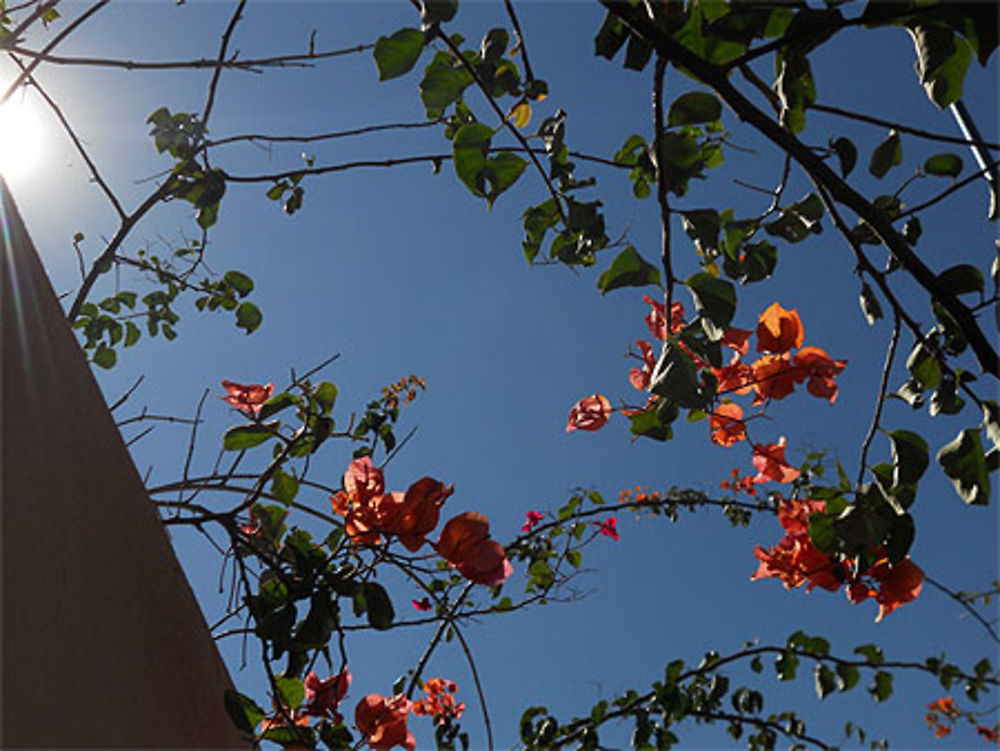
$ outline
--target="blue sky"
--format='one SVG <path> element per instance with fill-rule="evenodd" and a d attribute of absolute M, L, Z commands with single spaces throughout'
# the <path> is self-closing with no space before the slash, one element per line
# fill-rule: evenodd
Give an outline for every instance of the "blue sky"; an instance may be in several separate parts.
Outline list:
<path fill-rule="evenodd" d="M 530 172 L 489 211 L 445 167 L 435 176 L 427 165 L 337 174 L 307 181 L 304 208 L 290 218 L 264 196 L 268 185 L 230 186 L 210 240 L 209 264 L 217 271 L 238 268 L 253 277 L 265 324 L 248 338 L 225 316 L 200 315 L 185 301 L 176 342 L 144 339 L 98 380 L 111 402 L 143 374 L 143 385 L 120 412 L 191 415 L 204 389 L 218 396 L 220 379 L 283 384 L 291 366 L 301 371 L 337 352 L 342 356 L 324 374 L 341 389 L 337 417 L 342 422 L 390 381 L 413 372 L 427 379 L 428 392 L 404 413 L 402 428 L 418 427 L 415 437 L 387 468 L 388 484 L 401 490 L 425 473 L 456 485 L 445 511 L 477 510 L 489 515 L 497 539 L 515 537 L 528 509 L 557 509 L 578 485 L 612 496 L 627 486 L 687 486 L 714 492 L 732 467 L 750 468 L 747 451 L 709 445 L 704 424 L 680 425 L 672 443 L 631 442 L 620 415 L 600 434 L 564 433 L 567 410 L 578 398 L 595 392 L 631 399 L 626 344 L 647 335 L 641 291 L 622 290 L 600 298 L 595 279 L 614 251 L 578 275 L 559 267 L 528 268 L 520 252 L 520 212 L 545 197 L 542 185 Z M 544 703 L 562 718 L 633 686 L 642 692 L 676 656 L 695 663 L 707 649 L 735 650 L 746 640 L 780 641 L 797 628 L 824 635 L 841 651 L 875 640 L 897 659 L 920 659 L 939 652 L 968 665 L 997 649 L 955 603 L 931 589 L 877 625 L 872 602 L 851 607 L 840 594 L 787 592 L 774 581 L 751 583 L 754 546 L 775 544 L 779 525 L 766 517 L 739 531 L 707 511 L 676 523 L 619 518 L 621 541 L 603 540 L 588 551 L 583 600 L 469 625 L 467 633 L 487 689 L 499 748 L 513 743 L 520 711 Z M 791 461 L 824 447 L 854 475 L 890 327 L 867 327 L 858 309 L 853 259 L 826 220 L 824 233 L 800 245 L 782 247 L 775 280 L 741 290 L 736 325 L 750 328 L 773 299 L 800 312 L 809 343 L 850 361 L 836 406 L 801 394 L 769 410 L 768 438 L 788 435 Z M 370 53 L 346 56 L 313 69 L 224 74 L 210 130 L 215 137 L 244 132 L 315 132 L 422 119 L 417 73 L 380 85 Z M 592 39 L 602 15 L 595 3 L 529 3 L 518 6 L 533 66 L 552 91 L 532 121 L 563 108 L 570 147 L 609 157 L 633 131 L 650 136 L 649 78 L 592 56 Z M 206 73 L 142 73 L 42 66 L 37 77 L 63 108 L 127 206 L 135 206 L 152 188 L 148 179 L 170 166 L 152 147 L 144 120 L 156 107 L 195 112 L 204 104 Z M 846 33 L 814 60 L 819 100 L 958 135 L 950 115 L 931 105 L 913 74 L 913 46 L 902 29 Z M 49 149 L 33 174 L 11 177 L 11 187 L 58 292 L 79 284 L 71 237 L 81 231 L 90 255 L 114 229 L 113 215 L 51 118 L 45 119 Z M 214 56 L 229 4 L 132 2 L 108 7 L 59 47 L 62 54 L 170 60 Z M 344 48 L 419 22 L 408 3 L 269 3 L 251 4 L 232 42 L 244 58 L 303 50 L 314 28 L 317 48 Z M 997 507 L 967 509 L 932 468 L 914 511 L 919 531 L 912 555 L 934 578 L 956 589 L 984 588 L 997 573 Z M 903 681 L 887 706 L 876 708 L 862 691 L 817 702 L 809 675 L 782 687 L 765 674 L 756 680 L 775 711 L 789 700 L 819 734 L 838 742 L 845 718 L 906 748 L 930 745 L 922 708 L 943 692 L 931 682 Z M 996 229 L 985 222 L 986 187 L 976 185 L 940 205 L 926 219 L 919 251 L 935 271 L 962 261 L 987 266 Z M 676 204 L 681 208 L 734 206 L 738 216 L 762 212 L 768 199 L 731 183 L 732 178 L 770 186 L 781 174 L 778 156 L 725 112 L 734 143 L 756 153 L 727 150 L 727 163 Z M 367 692 L 388 693 L 393 679 L 413 664 L 431 633 L 410 630 L 365 637 L 352 646 L 351 706 Z M 595 176 L 612 238 L 622 234 L 652 261 L 659 252 L 658 212 L 652 200 L 636 202 L 623 175 L 578 162 L 578 173 Z M 319 163 L 450 151 L 439 131 L 428 130 L 307 147 Z M 132 447 L 137 466 L 155 484 L 179 477 L 189 441 L 185 429 L 163 423 Z M 210 622 L 220 615 L 219 558 L 199 537 L 173 528 L 172 538 Z M 187 207 L 171 203 L 141 222 L 126 246 L 157 252 L 196 230 Z M 234 145 L 214 160 L 234 175 L 297 167 L 301 146 L 260 150 Z M 843 134 L 859 144 L 859 173 L 884 130 L 812 112 L 804 140 L 816 145 Z M 894 428 L 919 426 L 935 450 L 976 419 L 968 414 L 934 420 L 891 401 L 884 422 Z M 996 59 L 984 70 L 972 64 L 965 99 L 985 135 L 997 132 Z M 474 748 L 484 743 L 467 668 L 458 650 L 448 645 L 437 653 L 427 674 L 453 677 L 463 689 Z M 221 402 L 208 399 L 193 467 L 210 470 L 222 431 L 240 419 Z M 893 191 L 927 155 L 951 149 L 904 136 L 904 163 L 881 182 L 864 174 L 857 183 L 868 196 Z M 471 40 L 505 21 L 500 3 L 466 3 L 453 26 Z M 238 687 L 264 701 L 260 670 L 241 669 L 238 639 L 220 644 Z M 339 444 L 313 463 L 311 475 L 336 485 L 351 449 Z M 682 278 L 696 271 L 696 259 L 677 222 L 675 259 Z M 685 747 L 726 745 L 724 732 L 692 728 L 681 735 Z M 948 185 L 943 179 L 927 178 L 903 193 L 911 205 Z M 690 89 L 689 80 L 670 70 L 667 97 Z M 413 591 L 393 589 L 398 612 L 407 614 Z M 785 194 L 794 201 L 810 190 L 799 176 Z M 888 440 L 877 437 L 872 458 L 889 460 Z M 940 746 L 968 746 L 972 737 L 958 734 Z M 299 497 L 325 510 L 325 496 Z M 480 97 L 468 99 L 486 117 Z"/>

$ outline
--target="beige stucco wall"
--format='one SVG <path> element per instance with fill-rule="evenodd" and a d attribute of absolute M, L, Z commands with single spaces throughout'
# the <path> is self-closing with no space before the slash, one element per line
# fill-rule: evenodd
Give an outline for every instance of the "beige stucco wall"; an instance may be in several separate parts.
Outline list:
<path fill-rule="evenodd" d="M 1 180 L 2 206 L 0 229 L 2 320 L 2 422 L 0 492 L 0 564 L 2 568 L 0 747 L 68 748 L 247 747 L 223 710 L 223 690 L 231 683 L 162 526 L 128 454 Z"/>

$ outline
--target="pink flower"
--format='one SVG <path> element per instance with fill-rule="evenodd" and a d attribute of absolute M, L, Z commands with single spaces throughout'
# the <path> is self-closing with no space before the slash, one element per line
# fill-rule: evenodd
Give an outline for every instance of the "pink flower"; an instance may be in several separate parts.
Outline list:
<path fill-rule="evenodd" d="M 489 520 L 484 516 L 474 512 L 466 512 L 449 520 L 442 530 L 436 549 L 439 554 L 463 576 L 473 582 L 491 586 L 499 586 L 514 572 L 502 546 L 489 536 Z"/>
<path fill-rule="evenodd" d="M 396 746 L 401 746 L 410 751 L 414 751 L 416 743 L 413 733 L 408 731 L 406 723 L 412 704 L 403 694 L 387 698 L 377 694 L 369 694 L 363 698 L 356 708 L 355 723 L 359 731 L 366 736 L 370 747 L 378 751 L 386 751 Z"/>
<path fill-rule="evenodd" d="M 542 513 L 535 511 L 528 511 L 526 515 L 526 522 L 521 528 L 523 532 L 528 533 L 539 523 L 544 519 L 544 515 Z"/>
<path fill-rule="evenodd" d="M 594 394 L 580 400 L 571 408 L 565 430 L 569 432 L 576 430 L 595 431 L 601 429 L 608 421 L 611 411 L 611 405 L 607 398 L 599 394 Z"/>
<path fill-rule="evenodd" d="M 789 465 L 784 456 L 785 446 L 785 440 L 782 436 L 778 444 L 754 444 L 752 462 L 758 473 L 753 479 L 753 483 L 761 483 L 771 481 L 786 483 L 794 481 L 800 475 L 800 471 Z"/>
<path fill-rule="evenodd" d="M 250 416 L 255 416 L 259 414 L 263 406 L 270 398 L 273 392 L 273 382 L 266 385 L 253 384 L 245 385 L 226 380 L 220 382 L 228 395 L 220 398 L 238 410 Z"/>
<path fill-rule="evenodd" d="M 598 527 L 599 534 L 610 537 L 615 541 L 619 540 L 619 535 L 616 528 L 616 517 L 612 516 L 607 518 L 604 522 L 594 522 Z"/>
<path fill-rule="evenodd" d="M 653 350 L 650 344 L 643 340 L 634 340 L 640 352 L 639 357 L 643 362 L 642 369 L 634 367 L 629 370 L 629 382 L 638 390 L 643 391 L 647 390 L 650 384 L 652 374 L 656 366 L 656 359 L 653 354 Z"/>
<path fill-rule="evenodd" d="M 315 672 L 311 672 L 305 677 L 304 686 L 306 690 L 305 698 L 306 702 L 305 713 L 312 716 L 331 717 L 335 724 L 339 724 L 343 719 L 338 710 L 340 703 L 346 694 L 352 680 L 352 676 L 344 666 L 340 673 L 325 680 L 321 680 Z"/>
<path fill-rule="evenodd" d="M 419 611 L 426 612 L 432 610 L 432 605 L 428 597 L 424 596 L 421 600 L 412 600 L 413 607 Z"/>

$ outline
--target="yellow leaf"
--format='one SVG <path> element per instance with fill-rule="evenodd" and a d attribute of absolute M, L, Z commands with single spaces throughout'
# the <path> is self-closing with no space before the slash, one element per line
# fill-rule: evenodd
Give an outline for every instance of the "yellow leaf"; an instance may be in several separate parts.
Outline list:
<path fill-rule="evenodd" d="M 514 125 L 519 128 L 523 128 L 529 124 L 532 115 L 530 104 L 527 102 L 521 102 L 512 109 L 510 114 Z"/>

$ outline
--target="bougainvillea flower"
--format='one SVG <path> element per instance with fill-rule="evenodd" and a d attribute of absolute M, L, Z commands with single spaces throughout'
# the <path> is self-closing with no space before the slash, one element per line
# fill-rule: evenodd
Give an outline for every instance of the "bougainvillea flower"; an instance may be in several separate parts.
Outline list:
<path fill-rule="evenodd" d="M 928 704 L 927 709 L 931 711 L 938 712 L 952 718 L 957 718 L 959 711 L 952 696 L 946 696 L 935 700 Z"/>
<path fill-rule="evenodd" d="M 867 584 L 859 579 L 855 579 L 850 581 L 846 589 L 847 599 L 853 604 L 857 604 L 876 594 L 876 590 L 871 589 Z"/>
<path fill-rule="evenodd" d="M 748 394 L 753 388 L 753 371 L 750 365 L 741 361 L 740 356 L 737 352 L 728 364 L 720 368 L 711 368 L 717 380 L 717 394 L 734 393 L 740 395 Z"/>
<path fill-rule="evenodd" d="M 724 480 L 719 483 L 722 489 L 732 490 L 736 492 L 744 492 L 751 496 L 757 496 L 757 491 L 750 476 L 740 476 L 740 472 L 738 468 L 734 468 L 731 472 L 732 480 Z"/>
<path fill-rule="evenodd" d="M 817 347 L 810 346 L 801 349 L 795 355 L 792 361 L 796 371 L 796 380 L 801 381 L 808 378 L 807 389 L 811 394 L 820 398 L 828 399 L 831 404 L 836 400 L 838 392 L 837 384 L 834 379 L 846 366 L 847 360 L 834 360 L 823 350 Z"/>
<path fill-rule="evenodd" d="M 272 716 L 265 718 L 261 721 L 261 725 L 259 733 L 262 735 L 268 731 L 275 728 L 288 726 L 284 715 L 279 712 Z M 311 721 L 310 715 L 302 714 L 293 718 L 295 726 L 307 727 Z"/>
<path fill-rule="evenodd" d="M 369 746 L 377 751 L 385 751 L 399 745 L 409 751 L 414 751 L 416 744 L 415 737 L 407 728 L 407 720 L 412 703 L 402 694 L 387 698 L 377 694 L 369 694 L 362 699 L 355 710 L 355 724 L 359 731 L 365 736 Z"/>
<path fill-rule="evenodd" d="M 620 538 L 616 528 L 616 517 L 611 516 L 602 522 L 594 522 L 598 527 L 598 533 L 602 535 L 610 537 L 617 542 Z"/>
<path fill-rule="evenodd" d="M 643 391 L 647 390 L 651 381 L 651 376 L 656 365 L 656 359 L 654 355 L 652 346 L 646 341 L 637 339 L 635 342 L 640 352 L 639 358 L 644 362 L 641 368 L 634 367 L 629 370 L 629 380 L 632 386 L 638 390 Z"/>
<path fill-rule="evenodd" d="M 832 591 L 839 589 L 847 578 L 849 571 L 846 565 L 831 558 L 817 549 L 808 534 L 808 517 L 825 509 L 825 501 L 803 501 L 791 500 L 781 502 L 779 506 L 779 521 L 785 530 L 785 535 L 776 546 L 767 549 L 757 546 L 753 553 L 760 563 L 757 571 L 752 575 L 751 580 L 773 577 L 779 578 L 788 590 L 808 582 L 808 591 L 817 586 Z"/>
<path fill-rule="evenodd" d="M 305 694 L 305 713 L 313 716 L 330 717 L 336 725 L 342 722 L 342 716 L 339 712 L 339 705 L 345 696 L 352 680 L 352 676 L 345 665 L 337 675 L 332 676 L 325 680 L 321 680 L 315 672 L 310 672 L 304 680 Z"/>
<path fill-rule="evenodd" d="M 343 480 L 344 489 L 359 503 L 365 503 L 370 499 L 385 492 L 385 484 L 383 472 L 374 465 L 370 457 L 366 456 L 352 461 L 344 475 Z"/>
<path fill-rule="evenodd" d="M 499 586 L 513 573 L 513 569 L 501 545 L 489 537 L 489 520 L 484 516 L 474 512 L 466 512 L 449 520 L 443 529 L 436 547 L 437 552 L 462 575 L 471 581 L 489 586 Z"/>
<path fill-rule="evenodd" d="M 578 401 L 570 410 L 566 428 L 566 432 L 571 432 L 575 430 L 595 431 L 601 429 L 607 422 L 611 413 L 611 405 L 608 399 L 600 394 L 594 394 Z"/>
<path fill-rule="evenodd" d="M 910 558 L 906 558 L 894 564 L 890 564 L 888 559 L 882 559 L 874 564 L 867 573 L 880 583 L 875 598 L 879 605 L 879 611 L 875 621 L 879 622 L 887 615 L 903 604 L 910 602 L 918 596 L 922 588 L 924 573 Z"/>
<path fill-rule="evenodd" d="M 758 341 L 757 352 L 769 352 L 775 354 L 783 354 L 794 348 L 800 347 L 804 337 L 804 332 L 800 318 L 796 310 L 786 310 L 776 301 L 761 314 L 756 331 Z"/>
<path fill-rule="evenodd" d="M 783 436 L 777 444 L 754 444 L 752 463 L 759 473 L 752 479 L 756 483 L 771 481 L 786 483 L 792 482 L 799 476 L 800 472 L 789 464 L 785 458 L 785 440 Z"/>
<path fill-rule="evenodd" d="M 665 303 L 656 301 L 648 295 L 644 295 L 642 300 L 651 306 L 652 310 L 646 315 L 644 319 L 652 337 L 659 340 L 665 340 L 667 336 L 666 307 Z M 681 330 L 684 325 L 685 313 L 683 304 L 679 302 L 671 302 L 670 328 L 670 333 L 675 333 Z"/>
<path fill-rule="evenodd" d="M 538 524 L 544 519 L 544 515 L 542 513 L 535 511 L 528 511 L 526 514 L 526 521 L 521 528 L 522 532 L 528 533 Z"/>
<path fill-rule="evenodd" d="M 433 717 L 437 724 L 443 724 L 452 719 L 459 719 L 466 708 L 464 703 L 456 703 L 454 695 L 457 691 L 457 685 L 452 681 L 439 678 L 431 678 L 423 684 L 422 689 L 428 696 L 414 703 L 411 710 L 416 715 Z"/>
<path fill-rule="evenodd" d="M 401 505 L 384 531 L 398 536 L 402 544 L 411 552 L 415 552 L 425 541 L 425 536 L 435 528 L 439 520 L 439 511 L 444 502 L 453 492 L 454 485 L 446 486 L 437 480 L 425 477 L 412 484 L 403 497 Z"/>
<path fill-rule="evenodd" d="M 735 403 L 723 403 L 718 405 L 712 414 L 709 423 L 711 433 L 710 440 L 717 445 L 727 447 L 746 439 L 746 427 L 743 419 L 743 409 Z"/>
<path fill-rule="evenodd" d="M 430 611 L 432 608 L 432 604 L 429 598 L 425 596 L 420 600 L 413 599 L 412 602 L 413 607 L 419 611 L 424 612 Z"/>
<path fill-rule="evenodd" d="M 724 333 L 720 343 L 733 349 L 740 355 L 746 355 L 749 350 L 749 344 L 748 340 L 754 331 L 744 329 L 734 328 L 729 328 Z"/>
<path fill-rule="evenodd" d="M 764 355 L 752 364 L 752 379 L 755 395 L 752 403 L 756 405 L 770 399 L 779 400 L 791 394 L 794 390 L 797 374 L 787 355 Z"/>
<path fill-rule="evenodd" d="M 220 398 L 238 410 L 248 415 L 255 416 L 259 414 L 263 406 L 270 398 L 273 392 L 273 382 L 265 385 L 253 384 L 245 385 L 226 380 L 220 383 L 227 392 L 227 396 Z"/>

